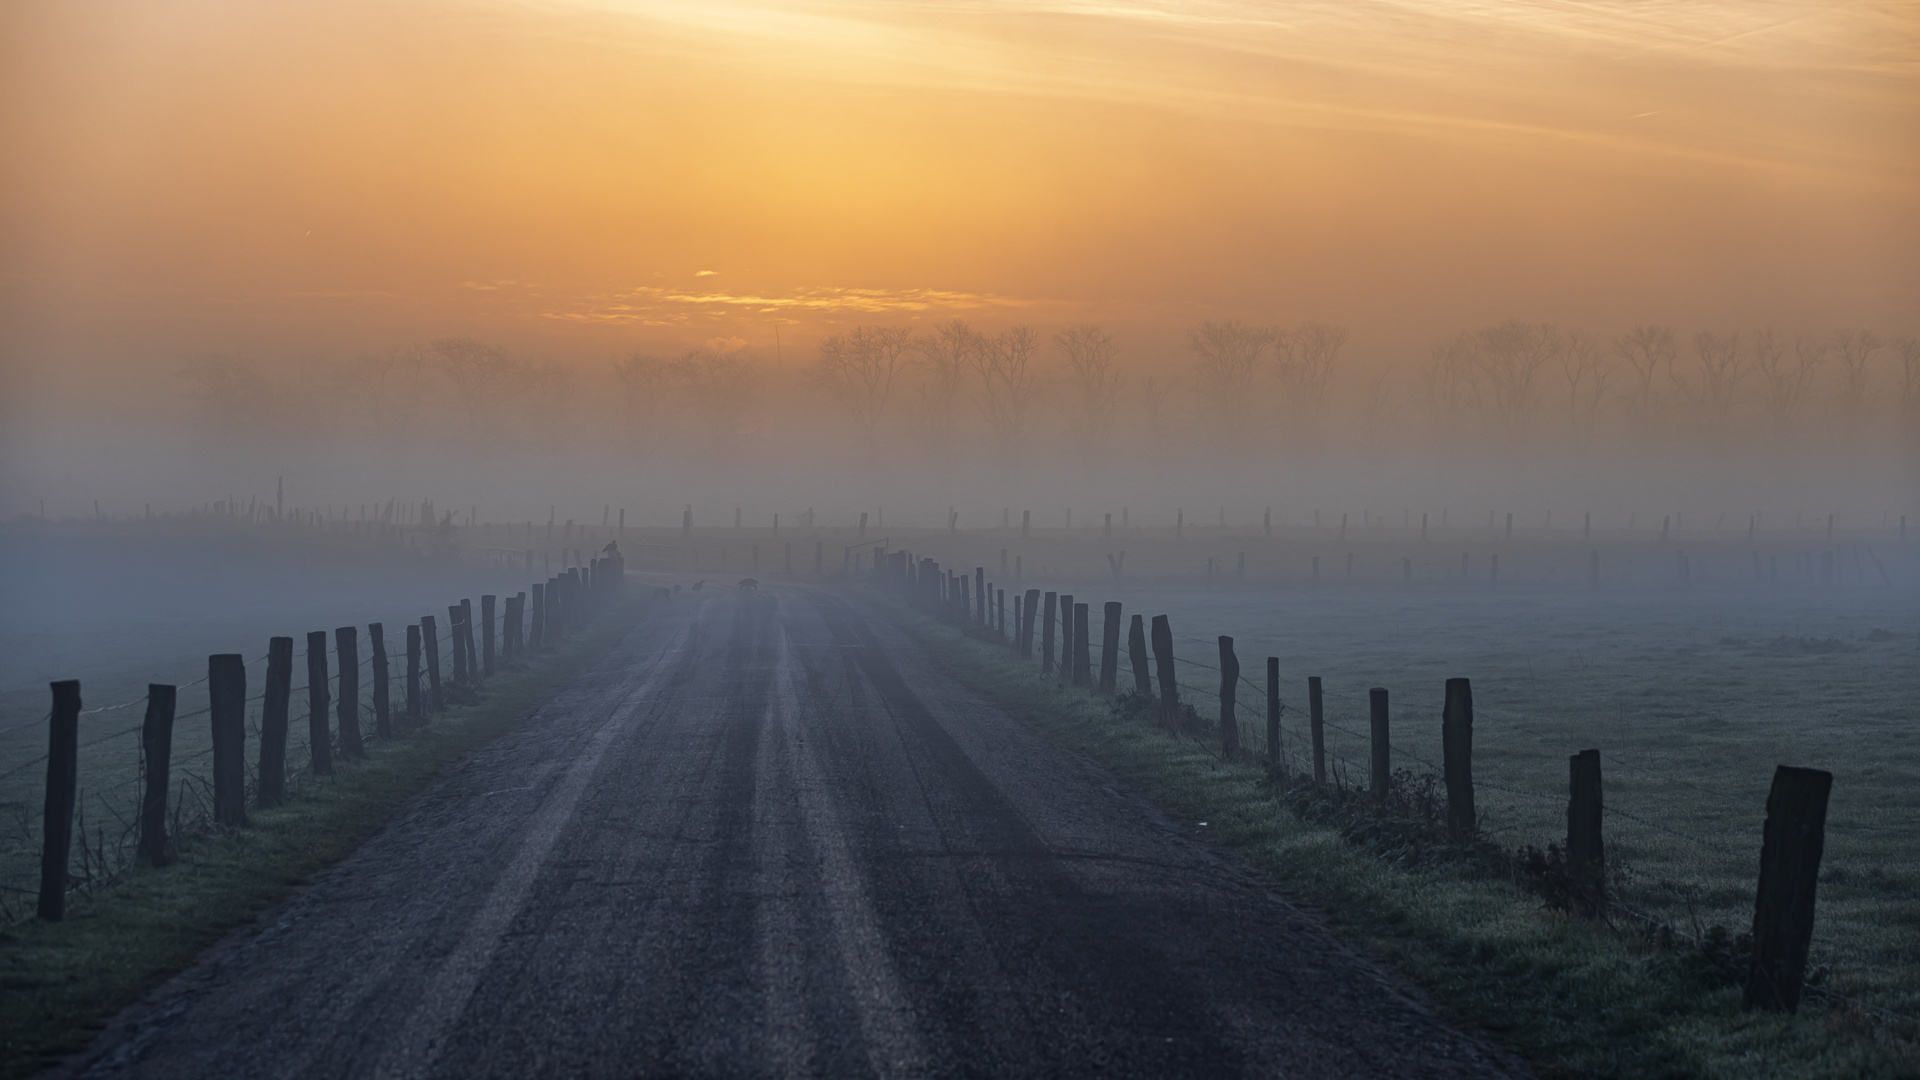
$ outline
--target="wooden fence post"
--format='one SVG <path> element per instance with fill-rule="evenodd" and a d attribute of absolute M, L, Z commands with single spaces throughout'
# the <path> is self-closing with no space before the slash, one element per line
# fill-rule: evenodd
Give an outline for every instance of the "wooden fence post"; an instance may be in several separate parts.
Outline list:
<path fill-rule="evenodd" d="M 456 684 L 466 684 L 469 680 L 466 665 L 466 655 L 464 646 L 461 640 L 461 607 L 457 604 L 448 606 L 449 623 L 448 634 L 452 655 L 452 681 Z"/>
<path fill-rule="evenodd" d="M 1817 877 L 1824 844 L 1824 827 L 1833 774 L 1820 770 L 1778 766 L 1768 798 L 1753 928 L 1753 960 L 1744 991 L 1744 1008 L 1796 1012 L 1803 984 L 1814 918 Z"/>
<path fill-rule="evenodd" d="M 1326 779 L 1323 692 L 1322 677 L 1314 676 L 1308 679 L 1310 735 L 1315 784 L 1325 785 Z"/>
<path fill-rule="evenodd" d="M 332 770 L 332 751 L 330 730 L 327 715 L 329 699 L 327 651 L 327 640 L 325 631 L 314 631 L 307 634 L 307 662 L 310 752 L 313 775 L 329 775 Z"/>
<path fill-rule="evenodd" d="M 167 793 L 170 783 L 171 738 L 177 698 L 176 686 L 163 684 L 149 684 L 146 712 L 142 730 L 142 747 L 144 766 L 138 845 L 138 851 L 150 866 L 162 867 L 170 861 L 167 849 L 166 821 Z"/>
<path fill-rule="evenodd" d="M 1278 767 L 1280 760 L 1281 730 L 1280 726 L 1281 708 L 1279 693 L 1279 657 L 1268 657 L 1266 665 L 1266 737 L 1269 763 Z"/>
<path fill-rule="evenodd" d="M 987 625 L 988 602 L 989 598 L 984 576 L 984 566 L 976 568 L 974 580 L 975 604 L 976 608 L 975 621 L 982 626 Z"/>
<path fill-rule="evenodd" d="M 532 583 L 531 588 L 532 608 L 528 644 L 530 649 L 535 652 L 542 651 L 545 645 L 545 614 L 546 608 L 545 585 L 541 583 Z"/>
<path fill-rule="evenodd" d="M 1152 689 L 1144 617 L 1138 613 L 1131 617 L 1129 633 L 1129 658 L 1133 673 L 1136 693 L 1144 697 L 1151 695 Z"/>
<path fill-rule="evenodd" d="M 82 705 L 78 680 L 51 682 L 52 706 L 43 816 L 43 846 L 37 914 L 44 921 L 57 922 L 64 918 L 77 788 L 78 715 Z"/>
<path fill-rule="evenodd" d="M 428 615 L 421 618 L 420 623 L 427 680 L 428 697 L 427 704 L 429 712 L 444 712 L 445 704 L 439 662 L 439 642 L 434 616 Z"/>
<path fill-rule="evenodd" d="M 1223 635 L 1218 638 L 1221 674 L 1220 702 L 1221 742 L 1223 756 L 1231 756 L 1239 749 L 1239 734 L 1236 710 L 1237 690 L 1240 668 L 1234 648 L 1232 637 Z"/>
<path fill-rule="evenodd" d="M 1156 666 L 1159 685 L 1162 722 L 1171 730 L 1177 733 L 1180 727 L 1178 712 L 1178 690 L 1173 651 L 1173 642 L 1168 617 L 1164 615 L 1155 615 L 1151 624 L 1151 640 Z"/>
<path fill-rule="evenodd" d="M 495 616 L 496 596 L 492 594 L 482 594 L 481 605 L 483 676 L 490 677 L 495 673 L 496 643 Z"/>
<path fill-rule="evenodd" d="M 214 654 L 209 657 L 209 684 L 214 816 L 216 823 L 233 826 L 245 825 L 245 737 L 246 669 L 242 654 Z"/>
<path fill-rule="evenodd" d="M 1024 658 L 1030 659 L 1033 653 L 1034 639 L 1034 627 L 1041 599 L 1041 589 L 1028 589 L 1025 593 L 1024 607 L 1021 612 L 1021 618 L 1019 634 L 1020 642 L 1020 655 Z"/>
<path fill-rule="evenodd" d="M 1103 613 L 1103 634 L 1098 684 L 1098 691 L 1102 696 L 1111 697 L 1115 695 L 1117 687 L 1119 646 L 1122 614 L 1122 603 L 1115 601 L 1105 602 Z"/>
<path fill-rule="evenodd" d="M 1391 779 L 1391 762 L 1389 742 L 1388 702 L 1388 690 L 1376 687 L 1369 690 L 1371 722 L 1370 739 L 1370 792 L 1377 801 L 1384 803 L 1389 791 Z"/>
<path fill-rule="evenodd" d="M 1598 914 L 1605 895 L 1604 853 L 1602 837 L 1603 813 L 1601 758 L 1598 749 L 1588 749 L 1570 757 L 1570 795 L 1567 813 L 1566 859 L 1569 876 L 1580 893 L 1592 905 L 1589 914 Z"/>
<path fill-rule="evenodd" d="M 1073 686 L 1091 689 L 1089 614 L 1089 604 L 1074 604 L 1073 615 Z"/>
<path fill-rule="evenodd" d="M 1058 593 L 1048 591 L 1044 596 L 1044 617 L 1041 630 L 1042 644 L 1042 675 L 1049 674 L 1054 670 L 1055 616 L 1058 602 Z"/>
<path fill-rule="evenodd" d="M 1446 681 L 1443 714 L 1443 775 L 1448 797 L 1447 828 L 1450 841 L 1457 844 L 1469 842 L 1475 834 L 1477 825 L 1471 765 L 1473 709 L 1470 680 L 1466 678 L 1451 678 Z"/>
<path fill-rule="evenodd" d="M 1072 594 L 1060 593 L 1059 598 L 1059 630 L 1061 646 L 1057 671 L 1059 682 L 1062 686 L 1071 684 L 1075 676 L 1074 655 L 1074 634 L 1073 623 L 1074 601 Z"/>
<path fill-rule="evenodd" d="M 293 652 L 293 639 L 289 637 L 272 637 L 270 642 L 261 717 L 259 761 L 256 804 L 262 807 L 278 806 L 285 799 L 285 751 L 288 736 Z"/>
<path fill-rule="evenodd" d="M 462 599 L 460 606 L 460 624 L 459 637 L 464 647 L 468 677 L 470 682 L 477 684 L 481 676 L 474 626 L 473 608 L 470 599 Z"/>
<path fill-rule="evenodd" d="M 384 645 L 383 623 L 368 624 L 373 686 L 372 701 L 375 717 L 376 734 L 383 741 L 392 738 L 393 730 L 391 716 L 389 658 Z"/>
<path fill-rule="evenodd" d="M 422 669 L 421 627 L 417 624 L 409 624 L 406 633 L 407 659 L 405 693 L 405 715 L 418 721 L 422 716 L 421 681 Z"/>
<path fill-rule="evenodd" d="M 360 759 L 366 756 L 359 721 L 359 665 L 356 628 L 349 626 L 335 629 L 336 652 L 340 668 L 337 707 L 338 726 L 342 755 L 346 759 Z"/>

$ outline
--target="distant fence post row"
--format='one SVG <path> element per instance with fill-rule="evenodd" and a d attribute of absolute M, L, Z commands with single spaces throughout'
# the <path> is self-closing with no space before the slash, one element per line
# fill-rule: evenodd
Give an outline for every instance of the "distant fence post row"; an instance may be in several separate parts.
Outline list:
<path fill-rule="evenodd" d="M 481 596 L 482 651 L 477 651 L 470 600 L 448 607 L 453 673 L 450 686 L 441 682 L 439 635 L 433 615 L 407 627 L 404 716 L 419 726 L 446 707 L 450 695 L 468 703 L 485 679 L 529 653 L 552 653 L 598 611 L 625 596 L 624 561 L 615 549 L 606 555 L 532 585 L 531 620 L 525 591 L 506 599 L 496 623 L 496 595 Z M 245 656 L 233 652 L 209 656 L 207 680 L 212 757 L 211 812 L 214 825 L 237 827 L 247 824 L 246 714 L 249 701 L 259 701 L 259 756 L 251 800 L 260 809 L 285 803 L 294 638 L 270 639 L 263 694 L 249 700 Z M 386 740 L 396 733 L 383 624 L 368 625 L 368 656 L 361 660 L 358 627 L 342 626 L 332 633 L 338 675 L 328 674 L 328 633 L 316 630 L 307 635 L 307 709 L 311 776 L 331 775 L 335 747 L 344 761 L 367 757 L 361 727 L 360 670 L 372 669 L 371 701 L 377 739 Z M 53 681 L 37 916 L 52 923 L 63 920 L 72 883 L 71 861 L 79 787 L 80 681 Z M 157 868 L 172 861 L 175 838 L 167 836 L 169 787 L 178 690 L 174 684 L 149 684 L 141 735 L 142 763 L 135 857 Z M 422 692 L 423 659 L 428 688 Z"/>
<path fill-rule="evenodd" d="M 1037 630 L 1040 674 L 1108 698 L 1116 695 L 1123 606 L 1117 601 L 1104 604 L 1098 680 L 1089 677 L 1088 603 L 1076 603 L 1072 595 L 1033 589 L 1015 595 L 1012 633 L 1005 615 L 1005 590 L 986 580 L 984 566 L 969 575 L 942 568 L 939 561 L 904 550 L 876 553 L 871 577 L 882 587 L 962 627 L 970 637 L 1000 643 L 1021 659 L 1032 660 Z M 1780 765 L 1768 796 L 1753 928 L 1754 952 L 1743 995 L 1746 1008 L 1792 1012 L 1797 1008 L 1806 972 L 1831 773 Z M 1442 779 L 1447 801 L 1445 827 L 1450 842 L 1465 845 L 1479 840 L 1472 768 L 1473 697 L 1469 679 L 1452 677 L 1445 682 L 1441 723 Z M 1566 845 L 1567 874 L 1581 895 L 1604 901 L 1603 811 L 1600 751 L 1589 748 L 1571 756 Z M 1198 736 L 1211 726 L 1181 704 L 1171 628 L 1167 615 L 1153 615 L 1149 632 L 1141 615 L 1134 614 L 1126 647 L 1138 697 L 1153 702 L 1153 683 L 1158 682 L 1157 717 L 1169 732 Z M 1393 788 L 1388 690 L 1370 688 L 1368 796 L 1385 803 Z M 1240 669 L 1232 636 L 1219 636 L 1218 738 L 1222 758 L 1244 757 L 1236 709 Z M 1266 658 L 1266 764 L 1284 772 L 1281 738 L 1280 659 Z M 1322 679 L 1307 679 L 1313 783 L 1328 783 Z"/>

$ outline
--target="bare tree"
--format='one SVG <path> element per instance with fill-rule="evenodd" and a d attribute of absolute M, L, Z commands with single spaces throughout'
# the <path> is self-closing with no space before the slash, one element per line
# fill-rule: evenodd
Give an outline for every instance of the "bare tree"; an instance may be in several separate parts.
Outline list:
<path fill-rule="evenodd" d="M 1676 364 L 1669 367 L 1669 376 L 1687 399 L 1703 409 L 1710 424 L 1717 428 L 1723 425 L 1731 411 L 1738 385 L 1743 373 L 1741 363 L 1740 334 L 1736 331 L 1722 336 L 1703 329 L 1694 336 L 1692 343 L 1696 361 L 1697 381 L 1681 375 Z"/>
<path fill-rule="evenodd" d="M 1598 341 L 1590 335 L 1572 331 L 1560 335 L 1556 343 L 1555 357 L 1567 385 L 1569 427 L 1576 440 L 1583 443 L 1590 438 L 1606 388 L 1615 372 L 1607 356 L 1600 350 Z"/>
<path fill-rule="evenodd" d="M 744 416 L 750 414 L 754 388 L 752 356 L 744 349 L 723 353 L 705 346 L 687 351 L 667 364 L 667 372 L 671 383 L 684 393 L 717 456 L 730 456 L 738 449 Z"/>
<path fill-rule="evenodd" d="M 1284 386 L 1288 402 L 1304 415 L 1315 415 L 1323 401 L 1336 360 L 1348 337 L 1346 327 L 1334 327 L 1316 322 L 1307 322 L 1293 331 L 1279 330 L 1270 331 L 1275 354 L 1275 371 Z"/>
<path fill-rule="evenodd" d="M 1804 341 L 1796 341 L 1793 358 L 1789 359 L 1771 328 L 1762 328 L 1753 334 L 1753 367 L 1761 381 L 1763 401 L 1769 423 L 1776 434 L 1783 434 L 1797 421 L 1809 398 L 1814 379 L 1825 352 L 1824 346 L 1812 345 Z"/>
<path fill-rule="evenodd" d="M 1615 354 L 1626 361 L 1636 377 L 1638 388 L 1637 406 L 1643 414 L 1651 408 L 1654 381 L 1663 367 L 1670 367 L 1678 353 L 1676 339 L 1672 329 L 1663 326 L 1641 325 L 1633 328 L 1614 341 Z"/>
<path fill-rule="evenodd" d="M 1920 416 L 1920 339 L 1905 336 L 1893 342 L 1901 361 L 1902 382 L 1901 401 L 1903 412 L 1910 417 Z"/>
<path fill-rule="evenodd" d="M 624 357 L 613 362 L 612 369 L 621 387 L 625 409 L 623 429 L 632 442 L 640 445 L 658 444 L 662 437 L 661 426 L 668 414 L 666 398 L 672 381 L 669 358 L 635 349 Z"/>
<path fill-rule="evenodd" d="M 451 382 L 464 409 L 468 435 L 482 438 L 493 427 L 521 374 L 520 365 L 503 349 L 466 337 L 440 339 L 431 343 L 432 365 Z"/>
<path fill-rule="evenodd" d="M 1224 445 L 1233 445 L 1239 441 L 1248 424 L 1255 378 L 1261 356 L 1274 340 L 1274 332 L 1268 329 L 1249 327 L 1235 321 L 1205 323 L 1190 334 L 1188 348 L 1195 358 L 1194 371 L 1199 391 L 1208 413 L 1205 426 Z"/>
<path fill-rule="evenodd" d="M 1075 435 L 1089 466 L 1096 464 L 1103 456 L 1116 411 L 1120 378 L 1117 366 L 1118 346 L 1114 337 L 1095 325 L 1085 324 L 1055 335 L 1053 341 L 1064 357 L 1068 366 L 1076 409 L 1074 420 Z"/>
<path fill-rule="evenodd" d="M 1872 355 L 1887 344 L 1871 330 L 1854 331 L 1843 331 L 1836 335 L 1835 344 L 1843 376 L 1843 400 L 1849 416 L 1857 415 L 1864 407 L 1870 375 L 1870 364 Z"/>
<path fill-rule="evenodd" d="M 922 408 L 921 430 L 935 459 L 943 461 L 950 450 L 955 411 L 960 393 L 969 372 L 975 368 L 975 357 L 986 348 L 986 339 L 958 318 L 937 326 L 934 332 L 915 341 L 912 346 L 923 358 L 919 395 Z"/>
<path fill-rule="evenodd" d="M 1558 336 L 1550 324 L 1510 320 L 1481 329 L 1472 339 L 1475 350 L 1474 363 L 1481 377 L 1476 381 L 1483 389 L 1484 404 L 1511 430 L 1519 428 L 1528 415 L 1535 396 L 1534 383 L 1540 369 L 1553 359 L 1558 346 Z"/>
<path fill-rule="evenodd" d="M 895 381 L 908 364 L 906 354 L 913 341 L 910 328 L 859 326 L 847 333 L 832 335 L 820 343 L 814 374 L 815 381 L 838 397 L 852 414 L 861 435 L 863 448 L 870 454 L 877 449 L 877 434 L 881 416 L 892 394 Z"/>
<path fill-rule="evenodd" d="M 999 451 L 1007 464 L 1017 461 L 1026 440 L 1028 415 L 1031 409 L 1037 378 L 1031 363 L 1040 346 L 1040 336 L 1029 326 L 1016 326 L 986 340 L 983 347 L 972 349 L 971 358 L 981 381 L 982 404 Z"/>

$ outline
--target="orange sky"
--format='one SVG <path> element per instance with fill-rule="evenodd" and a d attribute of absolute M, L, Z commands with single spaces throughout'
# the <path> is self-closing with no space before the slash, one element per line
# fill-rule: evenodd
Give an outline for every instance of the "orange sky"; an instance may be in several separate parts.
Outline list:
<path fill-rule="evenodd" d="M 0 342 L 15 363 L 148 363 L 191 351 L 326 352 L 468 333 L 569 357 L 730 337 L 805 345 L 833 321 L 964 315 L 985 322 L 1094 320 L 1163 337 L 1206 317 L 1348 322 L 1363 342 L 1408 341 L 1511 315 L 1610 330 L 1634 320 L 1695 326 L 1872 324 L 1889 334 L 1920 330 L 1920 7 L 1910 3 L 1505 2 L 868 2 L 464 0 L 104 3 L 40 0 L 1 13 Z"/>

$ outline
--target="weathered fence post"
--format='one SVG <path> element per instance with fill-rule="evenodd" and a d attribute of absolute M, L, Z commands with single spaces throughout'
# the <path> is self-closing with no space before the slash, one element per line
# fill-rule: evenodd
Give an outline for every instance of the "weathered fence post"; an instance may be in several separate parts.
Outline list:
<path fill-rule="evenodd" d="M 359 721 L 359 665 L 356 627 L 348 626 L 335 629 L 336 651 L 340 668 L 337 707 L 338 727 L 342 756 L 350 760 L 366 757 Z"/>
<path fill-rule="evenodd" d="M 244 784 L 246 674 L 244 657 L 240 654 L 215 654 L 210 656 L 208 678 L 210 702 L 214 820 L 220 824 L 236 826 L 245 824 Z"/>
<path fill-rule="evenodd" d="M 538 583 L 531 584 L 532 606 L 528 644 L 530 650 L 537 652 L 543 650 L 545 643 L 545 618 L 546 610 L 545 585 Z"/>
<path fill-rule="evenodd" d="M 1581 895 L 1592 903 L 1591 914 L 1597 914 L 1604 899 L 1604 853 L 1602 837 L 1603 809 L 1601 758 L 1598 749 L 1588 749 L 1570 757 L 1570 796 L 1568 805 L 1566 853 L 1568 874 Z"/>
<path fill-rule="evenodd" d="M 331 774 L 332 753 L 331 739 L 327 715 L 329 696 L 326 632 L 314 631 L 307 634 L 307 662 L 310 754 L 313 774 L 317 776 Z"/>
<path fill-rule="evenodd" d="M 37 914 L 41 919 L 51 922 L 61 921 L 64 917 L 77 788 L 78 715 L 82 705 L 79 680 L 51 682 L 52 706 L 43 816 L 43 846 Z"/>
<path fill-rule="evenodd" d="M 460 639 L 464 647 L 468 677 L 470 681 L 477 684 L 480 680 L 480 673 L 472 604 L 469 599 L 462 599 L 460 606 Z"/>
<path fill-rule="evenodd" d="M 1233 645 L 1233 637 L 1223 635 L 1218 638 L 1221 673 L 1220 703 L 1221 743 L 1223 756 L 1230 756 L 1239 749 L 1239 733 L 1235 707 L 1240 668 Z"/>
<path fill-rule="evenodd" d="M 138 851 L 150 866 L 159 867 L 168 864 L 166 825 L 167 792 L 170 782 L 171 737 L 177 698 L 176 686 L 163 684 L 149 684 L 146 712 L 142 729 L 142 748 L 144 764 L 142 800 L 139 821 Z"/>
<path fill-rule="evenodd" d="M 1163 722 L 1170 730 L 1178 732 L 1180 727 L 1178 712 L 1178 690 L 1173 651 L 1173 642 L 1168 617 L 1164 615 L 1155 615 L 1151 624 L 1151 639 L 1160 691 L 1161 716 Z"/>
<path fill-rule="evenodd" d="M 1073 615 L 1073 686 L 1090 689 L 1092 682 L 1090 658 L 1089 604 L 1074 604 Z"/>
<path fill-rule="evenodd" d="M 448 607 L 449 621 L 449 642 L 452 653 L 452 681 L 457 684 L 466 684 L 469 680 L 467 668 L 465 647 L 461 639 L 462 614 L 460 605 L 455 604 Z"/>
<path fill-rule="evenodd" d="M 1055 617 L 1058 602 L 1058 593 L 1048 591 L 1044 596 L 1044 617 L 1041 630 L 1042 642 L 1042 675 L 1053 673 L 1054 667 Z"/>
<path fill-rule="evenodd" d="M 1326 781 L 1323 692 L 1322 677 L 1314 676 L 1308 678 L 1310 736 L 1315 784 L 1324 785 Z"/>
<path fill-rule="evenodd" d="M 1376 687 L 1369 690 L 1371 720 L 1370 741 L 1370 792 L 1376 800 L 1384 803 L 1389 791 L 1391 779 L 1391 762 L 1389 742 L 1388 703 L 1388 690 Z"/>
<path fill-rule="evenodd" d="M 1824 826 L 1833 774 L 1820 770 L 1778 766 L 1768 796 L 1753 928 L 1753 959 L 1744 992 L 1744 1008 L 1796 1012 L 1803 984 L 1814 918 L 1817 877 L 1824 844 Z"/>
<path fill-rule="evenodd" d="M 1142 696 L 1150 696 L 1152 689 L 1144 617 L 1138 613 L 1131 617 L 1129 633 L 1129 656 L 1135 683 L 1135 692 Z"/>
<path fill-rule="evenodd" d="M 1059 597 L 1059 614 L 1061 647 L 1057 672 L 1060 685 L 1064 686 L 1072 683 L 1075 675 L 1074 654 L 1074 630 L 1073 625 L 1074 601 L 1072 594 L 1061 593 Z"/>
<path fill-rule="evenodd" d="M 492 594 L 483 594 L 481 601 L 483 676 L 491 677 L 495 673 L 496 643 L 495 616 L 496 596 Z"/>
<path fill-rule="evenodd" d="M 1098 684 L 1098 691 L 1102 696 L 1111 697 L 1116 694 L 1122 611 L 1122 603 L 1110 600 L 1104 604 L 1103 634 Z"/>
<path fill-rule="evenodd" d="M 409 718 L 417 720 L 422 717 L 421 682 L 422 668 L 421 627 L 416 624 L 408 624 L 406 636 L 407 660 L 405 694 L 405 713 Z"/>
<path fill-rule="evenodd" d="M 1034 637 L 1034 627 L 1041 599 L 1041 589 L 1030 589 L 1025 592 L 1024 606 L 1022 610 L 1019 634 L 1020 642 L 1020 655 L 1024 658 L 1030 659 L 1033 653 Z"/>
<path fill-rule="evenodd" d="M 429 615 L 421 617 L 420 624 L 428 685 L 428 709 L 432 712 L 444 711 L 445 705 L 439 662 L 439 646 L 437 630 L 434 617 Z"/>
<path fill-rule="evenodd" d="M 1268 657 L 1266 665 L 1266 737 L 1269 763 L 1276 766 L 1280 764 L 1281 716 L 1281 707 L 1279 693 L 1279 657 Z"/>
<path fill-rule="evenodd" d="M 293 638 L 273 636 L 270 640 L 261 719 L 257 805 L 263 807 L 277 806 L 285 799 L 285 751 L 288 736 L 293 652 Z"/>
<path fill-rule="evenodd" d="M 1446 681 L 1443 714 L 1443 770 L 1448 799 L 1447 826 L 1450 843 L 1465 843 L 1474 837 L 1477 826 L 1471 766 L 1473 710 L 1470 680 L 1465 678 L 1451 678 Z"/>
<path fill-rule="evenodd" d="M 382 740 L 391 739 L 393 732 L 390 713 L 390 691 L 389 658 L 384 646 L 383 623 L 372 623 L 368 625 L 371 654 L 371 663 L 373 682 L 372 702 L 375 714 L 376 734 Z"/>

